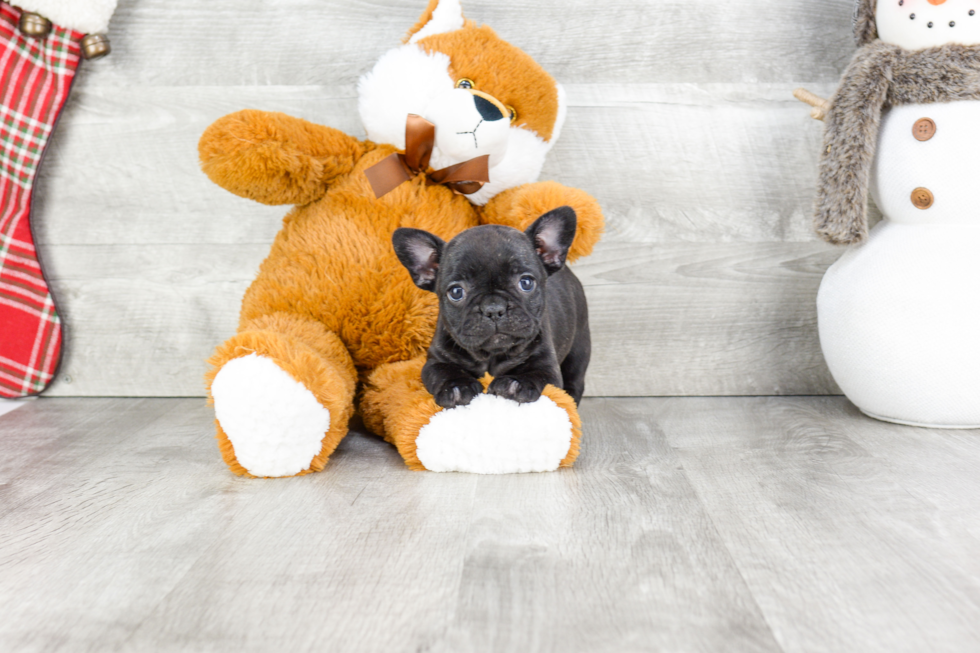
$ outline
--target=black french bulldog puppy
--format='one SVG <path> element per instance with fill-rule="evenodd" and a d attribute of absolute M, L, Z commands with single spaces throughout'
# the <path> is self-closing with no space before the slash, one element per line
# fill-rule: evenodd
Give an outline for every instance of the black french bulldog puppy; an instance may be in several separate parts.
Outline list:
<path fill-rule="evenodd" d="M 564 389 L 578 403 L 582 397 L 591 348 L 586 299 L 581 284 L 564 263 L 576 231 L 575 211 L 566 205 L 542 215 L 524 232 L 507 226 L 487 225 L 469 228 L 447 243 L 431 233 L 402 227 L 393 233 L 394 250 L 418 287 L 438 294 L 440 311 L 435 332 L 421 378 L 437 404 L 445 408 L 465 405 L 484 390 L 479 380 L 487 371 L 494 377 L 487 392 L 523 403 L 537 401 L 547 383 Z"/>

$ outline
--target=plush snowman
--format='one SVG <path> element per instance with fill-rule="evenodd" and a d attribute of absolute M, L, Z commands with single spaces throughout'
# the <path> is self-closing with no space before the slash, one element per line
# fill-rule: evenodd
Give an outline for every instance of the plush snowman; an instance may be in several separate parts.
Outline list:
<path fill-rule="evenodd" d="M 816 211 L 816 229 L 831 243 L 854 245 L 825 274 L 817 298 L 820 344 L 836 382 L 852 402 L 870 417 L 911 425 L 950 428 L 980 428 L 980 157 L 980 0 L 859 0 L 854 21 L 859 48 L 831 101 L 814 112 L 827 114 Z M 885 218 L 868 233 L 866 205 L 869 191 Z"/>

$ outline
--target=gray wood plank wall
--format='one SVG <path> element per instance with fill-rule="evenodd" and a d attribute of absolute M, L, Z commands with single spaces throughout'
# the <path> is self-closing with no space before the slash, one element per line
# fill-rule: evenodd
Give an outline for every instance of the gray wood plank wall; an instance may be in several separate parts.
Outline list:
<path fill-rule="evenodd" d="M 853 52 L 850 0 L 666 0 L 626 1 L 543 0 L 533 3 L 463 1 L 466 14 L 527 51 L 567 87 L 570 105 L 566 127 L 541 176 L 588 190 L 605 208 L 609 231 L 595 254 L 575 267 L 586 286 L 593 314 L 594 356 L 586 393 L 593 395 L 825 394 L 838 392 L 819 351 L 814 301 L 822 272 L 841 252 L 819 242 L 808 225 L 821 127 L 790 94 L 798 84 L 827 96 Z M 35 226 L 45 263 L 67 325 L 67 358 L 51 395 L 183 396 L 203 394 L 204 358 L 235 329 L 239 302 L 286 211 L 238 199 L 211 184 L 197 168 L 196 141 L 206 126 L 222 115 L 246 107 L 283 111 L 364 136 L 356 113 L 355 80 L 417 20 L 425 0 L 122 0 L 109 30 L 114 52 L 108 59 L 85 64 L 41 172 Z"/>

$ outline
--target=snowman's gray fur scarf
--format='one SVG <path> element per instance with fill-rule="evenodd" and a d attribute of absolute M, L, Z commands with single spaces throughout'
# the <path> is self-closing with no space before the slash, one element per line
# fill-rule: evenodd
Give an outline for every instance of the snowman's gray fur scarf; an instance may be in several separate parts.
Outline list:
<path fill-rule="evenodd" d="M 888 106 L 980 99 L 980 46 L 947 45 L 913 51 L 873 40 L 858 50 L 845 72 L 825 118 L 824 145 L 819 166 L 819 184 L 815 210 L 815 228 L 824 239 L 835 244 L 854 244 L 864 241 L 868 233 L 867 202 L 869 181 L 883 108 Z M 873 2 L 865 2 L 871 6 L 873 30 Z"/>
<path fill-rule="evenodd" d="M 876 5 L 876 0 L 857 0 L 855 6 L 853 21 L 855 39 L 859 47 L 867 44 L 877 39 L 877 31 L 875 19 Z"/>

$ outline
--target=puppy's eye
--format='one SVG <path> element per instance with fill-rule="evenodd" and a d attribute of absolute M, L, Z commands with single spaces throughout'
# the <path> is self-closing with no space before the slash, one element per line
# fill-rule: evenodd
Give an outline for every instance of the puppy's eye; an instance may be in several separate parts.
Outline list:
<path fill-rule="evenodd" d="M 464 289 L 458 285 L 454 285 L 449 288 L 447 292 L 448 298 L 452 301 L 457 302 L 462 300 L 465 294 Z"/>
<path fill-rule="evenodd" d="M 509 118 L 512 125 L 517 119 L 517 113 L 515 109 L 511 105 L 507 105 L 506 107 L 509 113 Z"/>
<path fill-rule="evenodd" d="M 534 278 L 528 275 L 526 275 L 521 277 L 519 284 L 522 291 L 527 292 L 533 291 L 536 286 L 536 282 Z"/>
<path fill-rule="evenodd" d="M 470 89 L 475 88 L 475 84 L 471 79 L 467 78 L 461 78 L 455 83 L 455 88 Z"/>

